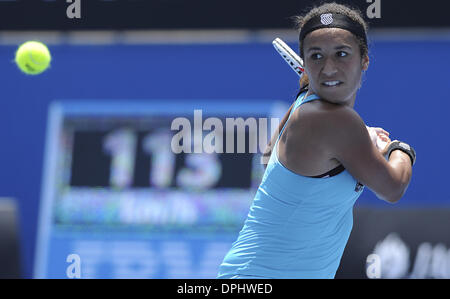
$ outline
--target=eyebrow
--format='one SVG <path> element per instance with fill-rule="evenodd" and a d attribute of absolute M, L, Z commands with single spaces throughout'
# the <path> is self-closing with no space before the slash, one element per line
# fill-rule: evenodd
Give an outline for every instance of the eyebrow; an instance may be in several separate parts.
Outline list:
<path fill-rule="evenodd" d="M 353 49 L 349 46 L 345 45 L 340 45 L 342 46 L 338 46 L 333 49 L 337 50 L 348 49 L 352 50 Z M 307 48 L 307 52 L 318 50 L 322 50 L 321 49 L 320 47 L 312 47 L 308 49 Z"/>

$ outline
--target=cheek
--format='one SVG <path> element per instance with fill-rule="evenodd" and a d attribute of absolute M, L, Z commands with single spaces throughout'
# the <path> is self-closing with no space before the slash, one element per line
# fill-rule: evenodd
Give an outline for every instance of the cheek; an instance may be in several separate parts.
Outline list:
<path fill-rule="evenodd" d="M 363 73 L 361 72 L 363 71 L 362 68 L 359 68 L 354 72 L 353 77 L 355 82 L 359 85 L 360 81 L 361 83 Z"/>
<path fill-rule="evenodd" d="M 317 70 L 317 67 L 311 64 L 309 64 L 308 67 L 305 67 L 305 72 L 308 77 L 310 86 L 311 85 L 314 85 L 315 82 L 317 77 L 318 77 L 319 70 Z"/>
<path fill-rule="evenodd" d="M 361 80 L 362 76 L 363 67 L 362 66 L 361 61 L 357 60 L 355 60 L 348 64 L 346 68 L 347 69 L 346 73 L 348 74 L 348 79 L 350 79 L 350 81 L 358 83 Z"/>

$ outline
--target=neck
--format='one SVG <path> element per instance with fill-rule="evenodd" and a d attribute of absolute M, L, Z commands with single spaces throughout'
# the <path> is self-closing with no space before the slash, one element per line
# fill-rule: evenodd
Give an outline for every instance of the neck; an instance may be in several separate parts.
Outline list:
<path fill-rule="evenodd" d="M 356 93 L 355 93 L 346 101 L 342 104 L 341 105 L 347 106 L 351 108 L 354 108 L 354 106 L 356 98 Z M 306 92 L 305 98 L 311 95 L 315 94 L 315 92 L 310 89 L 308 89 L 307 94 Z M 340 103 L 332 102 L 334 101 L 329 101 L 329 102 L 337 104 L 339 104 Z"/>

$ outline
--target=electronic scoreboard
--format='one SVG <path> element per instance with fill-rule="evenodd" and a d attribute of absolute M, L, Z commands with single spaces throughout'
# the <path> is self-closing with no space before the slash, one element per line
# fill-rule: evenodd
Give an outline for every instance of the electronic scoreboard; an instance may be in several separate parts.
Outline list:
<path fill-rule="evenodd" d="M 81 278 L 215 278 L 220 264 L 242 226 L 264 171 L 261 162 L 261 150 L 278 124 L 279 116 L 276 111 L 287 111 L 285 105 L 271 101 L 241 100 L 223 101 L 154 100 L 150 101 L 63 101 L 52 103 L 49 113 L 34 277 L 39 278 L 70 278 L 68 271 L 75 260 L 78 264 Z"/>

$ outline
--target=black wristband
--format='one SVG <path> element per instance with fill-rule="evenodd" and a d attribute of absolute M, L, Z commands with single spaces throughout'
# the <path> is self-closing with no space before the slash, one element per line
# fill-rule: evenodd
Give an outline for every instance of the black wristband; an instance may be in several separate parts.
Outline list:
<path fill-rule="evenodd" d="M 388 145 L 387 153 L 388 159 L 393 150 L 400 150 L 409 155 L 412 165 L 414 165 L 416 160 L 416 153 L 414 149 L 409 145 L 403 142 L 399 141 L 396 140 L 396 141 L 391 142 L 389 146 Z"/>

